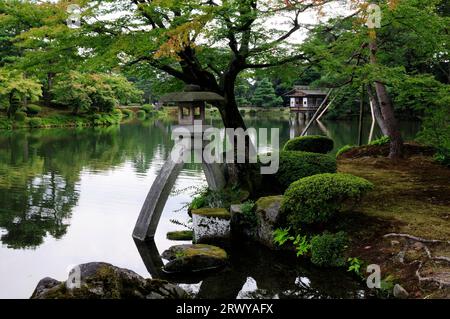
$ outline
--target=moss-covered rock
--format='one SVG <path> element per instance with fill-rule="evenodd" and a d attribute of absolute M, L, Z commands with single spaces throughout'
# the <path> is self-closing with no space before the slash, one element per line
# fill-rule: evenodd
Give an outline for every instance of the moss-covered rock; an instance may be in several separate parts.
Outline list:
<path fill-rule="evenodd" d="M 191 245 L 180 245 L 174 246 L 163 252 L 162 257 L 169 261 L 164 267 L 164 270 L 171 273 L 190 272 L 196 272 L 214 269 L 224 266 L 227 262 L 228 256 L 225 250 L 215 246 L 203 244 L 195 244 Z"/>
<path fill-rule="evenodd" d="M 197 215 L 205 217 L 212 217 L 222 219 L 230 219 L 231 215 L 229 211 L 224 208 L 199 208 L 201 209 L 196 209 L 191 211 L 193 215 Z"/>
<path fill-rule="evenodd" d="M 168 238 L 166 239 L 177 241 L 192 240 L 193 238 L 193 231 L 189 230 L 185 230 L 183 231 L 176 231 L 168 232 L 166 236 Z"/>
<path fill-rule="evenodd" d="M 187 298 L 188 296 L 184 290 L 173 284 L 160 280 L 145 279 L 134 272 L 130 270 L 119 268 L 109 264 L 96 262 L 79 265 L 72 270 L 71 274 L 66 282 L 60 282 L 51 278 L 45 278 L 40 281 L 30 299 L 174 299 Z"/>
<path fill-rule="evenodd" d="M 256 233 L 258 242 L 270 248 L 275 248 L 273 241 L 273 233 L 277 227 L 280 219 L 280 210 L 283 199 L 283 196 L 273 196 L 263 197 L 257 200 L 256 205 L 257 229 Z"/>
<path fill-rule="evenodd" d="M 203 208 L 192 211 L 192 216 L 194 235 L 194 243 L 214 243 L 227 241 L 230 236 L 230 225 L 231 215 L 229 211 L 223 208 Z"/>

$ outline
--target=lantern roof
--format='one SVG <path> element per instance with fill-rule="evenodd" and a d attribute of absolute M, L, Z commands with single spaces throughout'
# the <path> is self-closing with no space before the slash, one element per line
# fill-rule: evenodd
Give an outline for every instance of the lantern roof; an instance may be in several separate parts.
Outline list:
<path fill-rule="evenodd" d="M 202 90 L 200 86 L 194 85 L 186 85 L 183 91 L 179 92 L 175 92 L 169 93 L 161 97 L 160 100 L 162 102 L 215 102 L 221 102 L 226 100 L 222 96 L 214 92 L 206 91 Z"/>

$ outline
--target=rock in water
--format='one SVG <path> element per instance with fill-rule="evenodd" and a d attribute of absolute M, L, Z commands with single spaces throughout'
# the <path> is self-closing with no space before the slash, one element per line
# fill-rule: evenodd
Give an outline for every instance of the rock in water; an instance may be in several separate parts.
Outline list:
<path fill-rule="evenodd" d="M 167 239 L 175 241 L 191 241 L 193 238 L 193 231 L 189 230 L 184 230 L 182 231 L 176 231 L 168 232 L 166 236 L 167 238 Z"/>
<path fill-rule="evenodd" d="M 402 285 L 396 284 L 393 289 L 393 294 L 395 298 L 403 299 L 407 299 L 409 297 L 409 293 L 401 286 Z"/>
<path fill-rule="evenodd" d="M 66 282 L 60 282 L 51 278 L 45 278 L 40 281 L 30 299 L 145 299 L 181 299 L 188 298 L 187 293 L 179 287 L 173 284 L 160 280 L 145 279 L 131 270 L 116 267 L 106 263 L 94 262 L 77 266 L 71 272 Z"/>
<path fill-rule="evenodd" d="M 228 257 L 226 251 L 216 246 L 202 244 L 195 244 L 191 245 L 180 245 L 174 246 L 163 252 L 162 257 L 169 261 L 164 267 L 164 270 L 170 273 L 191 272 L 196 272 L 214 269 L 224 266 L 226 264 Z"/>
<path fill-rule="evenodd" d="M 194 233 L 194 243 L 207 243 L 222 242 L 228 240 L 230 236 L 230 223 L 231 215 L 228 210 L 221 208 L 203 208 L 201 209 L 192 210 L 193 225 Z"/>

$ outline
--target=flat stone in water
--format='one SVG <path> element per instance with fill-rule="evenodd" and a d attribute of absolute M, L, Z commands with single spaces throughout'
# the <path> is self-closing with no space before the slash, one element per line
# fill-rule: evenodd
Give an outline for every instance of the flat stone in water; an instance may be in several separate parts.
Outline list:
<path fill-rule="evenodd" d="M 176 231 L 168 232 L 166 236 L 167 238 L 167 239 L 175 241 L 188 241 L 193 239 L 193 231 L 189 230 L 185 230 L 183 231 Z"/>
<path fill-rule="evenodd" d="M 226 251 L 218 247 L 204 244 L 194 244 L 192 245 L 176 245 L 163 252 L 162 257 L 169 261 L 164 267 L 165 271 L 170 273 L 191 272 L 196 272 L 214 269 L 224 266 L 227 262 L 228 257 Z"/>

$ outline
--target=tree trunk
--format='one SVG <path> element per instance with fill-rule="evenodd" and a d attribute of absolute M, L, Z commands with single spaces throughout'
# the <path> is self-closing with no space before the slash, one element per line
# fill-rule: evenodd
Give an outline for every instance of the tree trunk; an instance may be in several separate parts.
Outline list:
<path fill-rule="evenodd" d="M 388 131 L 385 124 L 384 120 L 382 116 L 378 100 L 374 94 L 372 86 L 368 85 L 367 88 L 368 95 L 373 107 L 374 113 L 375 118 L 381 130 L 383 135 L 388 136 Z"/>
<path fill-rule="evenodd" d="M 398 123 L 395 117 L 393 105 L 389 95 L 386 88 L 384 84 L 378 81 L 374 81 L 374 85 L 376 94 L 387 135 L 391 139 L 389 157 L 392 159 L 397 159 L 402 157 L 403 153 L 403 140 L 399 128 Z M 370 43 L 369 47 L 370 49 L 370 60 L 371 64 L 377 64 L 376 53 L 377 55 L 377 48 L 376 39 L 373 39 Z"/>

